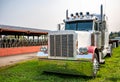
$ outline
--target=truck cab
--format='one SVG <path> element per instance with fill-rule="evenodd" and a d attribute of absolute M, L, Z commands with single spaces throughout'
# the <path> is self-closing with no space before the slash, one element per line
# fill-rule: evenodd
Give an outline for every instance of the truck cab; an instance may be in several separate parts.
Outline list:
<path fill-rule="evenodd" d="M 106 61 L 103 59 L 107 54 L 111 54 L 111 51 L 109 45 L 108 31 L 107 28 L 105 15 L 103 15 L 102 8 L 102 4 L 101 7 L 101 14 L 91 14 L 88 12 L 85 14 L 81 13 L 83 12 L 77 13 L 74 16 L 72 13 L 70 17 L 68 17 L 68 11 L 66 11 L 66 19 L 64 20 L 65 28 L 62 30 L 59 29 L 58 31 L 52 31 L 49 33 L 48 34 L 48 46 L 45 46 L 41 47 L 41 51 L 38 54 L 38 56 L 42 58 L 44 57 L 51 60 L 65 60 L 76 61 L 91 62 L 92 69 L 92 73 L 90 73 L 94 76 L 96 76 L 99 66 L 100 63 L 104 63 Z M 84 67 L 82 66 L 81 66 L 82 68 Z"/>
<path fill-rule="evenodd" d="M 74 30 L 78 35 L 78 48 L 80 52 L 80 49 L 85 48 L 89 49 L 91 47 L 95 49 L 93 51 L 97 54 L 97 58 L 99 62 L 100 63 L 104 63 L 104 59 L 103 58 L 107 55 L 111 56 L 111 46 L 109 44 L 109 35 L 108 33 L 106 16 L 102 14 L 102 5 L 101 7 L 101 14 L 91 14 L 88 12 L 87 11 L 85 15 L 84 16 L 82 12 L 79 13 L 81 14 L 76 13 L 75 15 L 71 14 L 71 17 L 66 17 L 66 20 L 64 20 L 65 26 L 65 30 Z"/>

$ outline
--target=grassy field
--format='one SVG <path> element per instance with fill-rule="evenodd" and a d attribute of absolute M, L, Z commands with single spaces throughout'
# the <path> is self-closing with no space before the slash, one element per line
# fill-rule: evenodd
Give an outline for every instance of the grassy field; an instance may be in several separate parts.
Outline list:
<path fill-rule="evenodd" d="M 47 63 L 40 63 L 42 62 L 36 59 L 23 62 L 19 63 L 18 64 L 6 67 L 4 67 L 0 68 L 0 82 L 120 82 L 120 47 L 113 49 L 113 54 L 112 58 L 107 57 L 106 59 L 106 63 L 101 65 L 100 71 L 99 69 L 96 79 L 95 77 L 95 79 L 90 77 L 80 76 L 69 75 L 61 74 L 45 73 L 41 72 L 45 69 L 42 66 L 46 64 Z"/>

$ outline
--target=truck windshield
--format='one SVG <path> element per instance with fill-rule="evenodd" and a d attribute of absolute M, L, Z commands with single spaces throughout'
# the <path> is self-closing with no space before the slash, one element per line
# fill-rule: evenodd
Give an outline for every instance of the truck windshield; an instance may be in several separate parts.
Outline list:
<path fill-rule="evenodd" d="M 87 31 L 92 30 L 93 25 L 93 21 L 77 21 L 73 22 L 66 22 L 65 29 L 66 30 L 74 30 L 83 31 Z"/>

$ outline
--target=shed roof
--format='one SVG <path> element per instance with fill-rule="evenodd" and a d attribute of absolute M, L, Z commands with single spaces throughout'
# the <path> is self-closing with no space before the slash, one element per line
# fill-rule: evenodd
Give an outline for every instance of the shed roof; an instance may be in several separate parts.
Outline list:
<path fill-rule="evenodd" d="M 34 28 L 23 27 L 17 26 L 4 25 L 0 25 L 0 34 L 7 35 L 24 35 L 22 34 L 27 35 L 37 35 L 44 34 L 48 34 L 49 30 L 38 29 Z"/>

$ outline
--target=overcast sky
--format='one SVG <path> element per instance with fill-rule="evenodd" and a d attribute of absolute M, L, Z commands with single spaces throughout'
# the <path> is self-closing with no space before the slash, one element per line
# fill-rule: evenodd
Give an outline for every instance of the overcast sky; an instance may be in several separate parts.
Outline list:
<path fill-rule="evenodd" d="M 58 23 L 62 23 L 65 18 L 66 14 L 65 13 L 67 8 L 69 10 L 69 14 L 79 12 L 84 12 L 84 13 L 88 11 L 91 13 L 100 13 L 100 5 L 103 4 L 104 8 L 104 12 L 108 17 L 108 25 L 109 31 L 120 31 L 120 0 L 0 0 L 0 24 L 9 25 L 18 26 L 29 27 L 42 29 L 55 30 L 56 30 L 57 26 Z"/>

